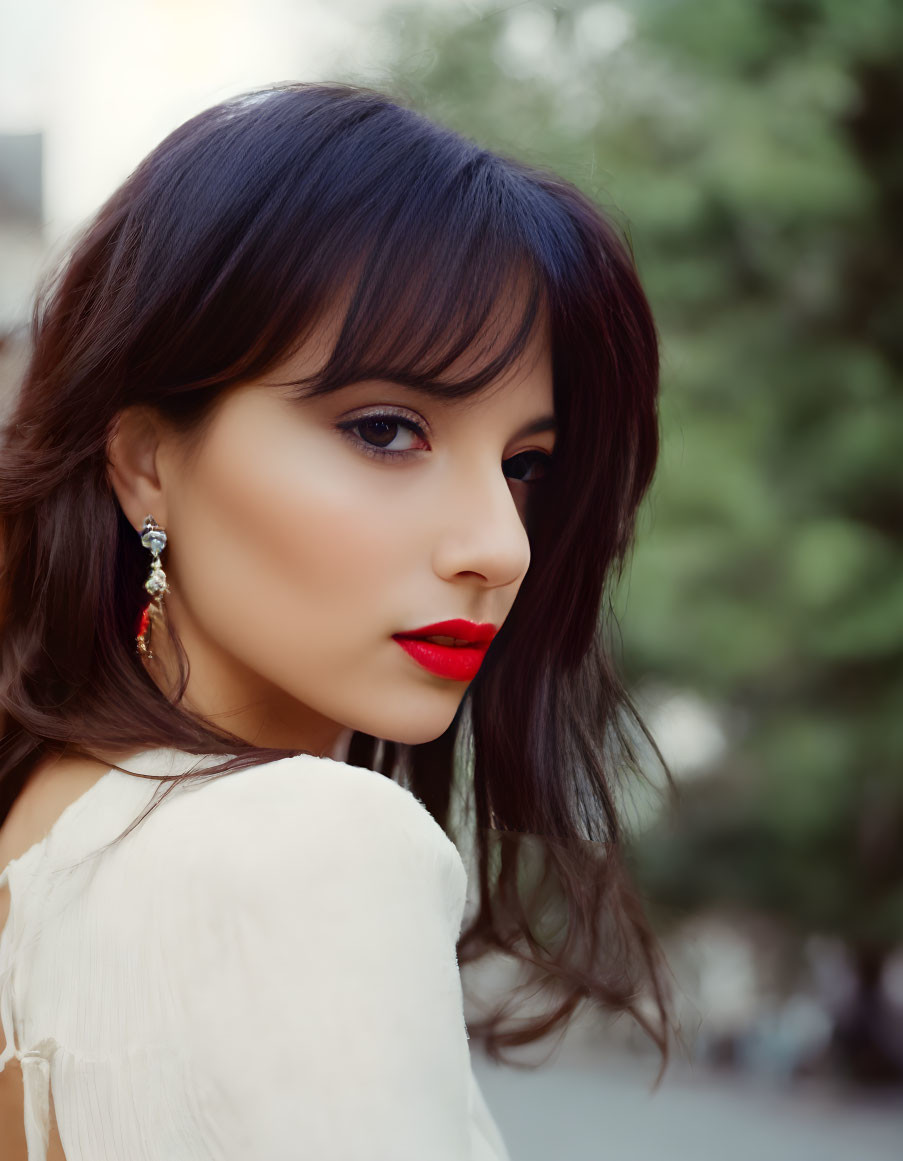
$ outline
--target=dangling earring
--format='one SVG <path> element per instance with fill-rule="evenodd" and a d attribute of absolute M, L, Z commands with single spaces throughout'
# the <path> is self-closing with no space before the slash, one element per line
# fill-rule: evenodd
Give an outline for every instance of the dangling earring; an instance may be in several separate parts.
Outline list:
<path fill-rule="evenodd" d="M 167 534 L 149 514 L 145 519 L 141 534 L 141 544 L 152 553 L 151 570 L 144 587 L 152 598 L 141 614 L 136 641 L 138 653 L 151 660 L 155 656 L 150 650 L 152 627 L 163 623 L 163 596 L 170 591 L 159 557 L 167 542 Z"/>

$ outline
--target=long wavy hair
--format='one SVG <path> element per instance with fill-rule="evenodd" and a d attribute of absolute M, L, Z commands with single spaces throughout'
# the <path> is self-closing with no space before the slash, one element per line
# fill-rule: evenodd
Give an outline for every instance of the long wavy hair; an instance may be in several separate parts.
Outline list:
<path fill-rule="evenodd" d="M 145 601 L 146 552 L 119 507 L 108 478 L 107 445 L 119 412 L 130 405 L 149 405 L 185 434 L 199 438 L 224 389 L 269 373 L 315 330 L 328 306 L 348 302 L 341 331 L 321 372 L 294 382 L 299 395 L 318 395 L 364 378 L 397 381 L 449 398 L 479 393 L 521 354 L 541 314 L 550 327 L 558 437 L 551 470 L 534 491 L 526 518 L 532 561 L 515 602 L 446 733 L 417 746 L 354 732 L 346 760 L 405 783 L 447 832 L 459 793 L 473 824 L 480 902 L 459 936 L 461 966 L 492 950 L 510 955 L 528 975 L 522 987 L 552 1002 L 531 1020 L 507 1020 L 504 1006 L 468 1028 L 493 1057 L 566 1026 L 581 1001 L 595 1002 L 610 1013 L 629 1011 L 661 1051 L 657 1088 L 668 1062 L 672 1017 L 667 965 L 630 874 L 617 791 L 626 776 L 644 778 L 636 753 L 637 730 L 653 743 L 612 664 L 612 597 L 634 535 L 636 511 L 652 478 L 658 454 L 658 335 L 627 241 L 593 202 L 563 178 L 486 149 L 377 91 L 360 86 L 297 83 L 272 86 L 222 102 L 189 120 L 163 140 L 106 202 L 39 288 L 34 303 L 29 364 L 3 430 L 0 470 L 0 823 L 40 760 L 63 753 L 170 748 L 225 758 L 207 770 L 174 776 L 170 785 L 300 753 L 256 747 L 184 707 L 188 658 L 170 629 L 181 671 L 179 689 L 164 696 L 136 653 L 136 624 Z M 493 315 L 514 285 L 523 289 L 523 317 L 500 349 L 485 341 Z M 443 373 L 466 352 L 474 373 L 443 380 Z"/>

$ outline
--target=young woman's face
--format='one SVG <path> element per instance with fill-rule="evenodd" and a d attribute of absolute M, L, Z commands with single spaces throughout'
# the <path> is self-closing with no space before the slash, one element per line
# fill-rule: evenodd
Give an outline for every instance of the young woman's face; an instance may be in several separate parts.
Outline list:
<path fill-rule="evenodd" d="M 127 427 L 111 446 L 112 478 L 123 509 L 137 531 L 150 512 L 169 536 L 162 560 L 172 590 L 164 604 L 190 659 L 187 703 L 255 744 L 333 752 L 351 729 L 411 745 L 435 738 L 448 728 L 471 678 L 441 676 L 420 664 L 393 636 L 456 617 L 499 628 L 511 609 L 531 560 L 524 516 L 531 486 L 542 476 L 555 443 L 551 427 L 524 435 L 522 430 L 554 416 L 551 358 L 546 332 L 538 327 L 525 355 L 487 391 L 463 401 L 440 401 L 390 382 L 358 382 L 316 399 L 298 401 L 276 383 L 322 366 L 322 349 L 311 343 L 273 374 L 225 393 L 204 435 L 189 448 L 157 429 L 152 456 L 126 449 Z M 162 665 L 168 665 L 160 636 L 154 642 Z"/>

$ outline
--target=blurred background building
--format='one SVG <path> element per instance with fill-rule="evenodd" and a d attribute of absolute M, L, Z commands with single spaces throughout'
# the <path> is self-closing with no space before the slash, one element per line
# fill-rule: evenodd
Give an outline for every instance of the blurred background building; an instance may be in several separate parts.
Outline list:
<path fill-rule="evenodd" d="M 628 233 L 662 333 L 662 465 L 640 521 L 636 553 L 619 601 L 625 670 L 680 789 L 680 808 L 666 811 L 656 756 L 646 754 L 649 781 L 625 795 L 635 864 L 675 973 L 688 1058 L 676 1061 L 655 1097 L 648 1094 L 656 1060 L 637 1030 L 584 1013 L 554 1059 L 535 1072 L 478 1067 L 515 1161 L 638 1158 L 888 1159 L 903 1156 L 903 397 L 903 138 L 903 6 L 891 0 L 652 0 L 498 3 L 446 0 L 393 5 L 383 0 L 4 0 L 0 22 L 0 398 L 12 391 L 25 354 L 31 293 L 76 230 L 159 139 L 195 111 L 248 87 L 288 79 L 338 79 L 382 87 L 489 146 L 558 170 L 595 198 Z M 505 989 L 505 964 L 493 964 L 471 986 Z"/>

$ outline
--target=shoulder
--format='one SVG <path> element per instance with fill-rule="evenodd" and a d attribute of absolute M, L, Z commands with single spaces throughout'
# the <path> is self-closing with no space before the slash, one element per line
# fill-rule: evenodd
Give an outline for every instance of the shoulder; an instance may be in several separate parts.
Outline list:
<path fill-rule="evenodd" d="M 361 890 L 368 879 L 385 891 L 415 875 L 440 886 L 456 916 L 462 907 L 467 875 L 456 846 L 424 806 L 409 790 L 379 772 L 329 758 L 301 755 L 187 782 L 168 795 L 123 842 L 124 865 L 138 864 L 153 871 L 154 891 L 180 891 L 190 881 L 192 890 L 248 899 L 311 881 L 312 876 Z"/>
<path fill-rule="evenodd" d="M 388 828 L 394 840 L 406 834 L 411 841 L 454 848 L 453 843 L 419 800 L 409 790 L 379 772 L 326 757 L 301 755 L 185 782 L 161 805 L 166 814 L 165 825 L 170 836 L 178 833 L 201 842 L 239 831 L 277 838 L 281 835 L 325 835 L 335 842 L 346 832 L 359 838 L 362 831 L 378 835 Z"/>
<path fill-rule="evenodd" d="M 94 759 L 54 757 L 43 761 L 31 772 L 25 785 L 15 799 L 0 829 L 0 869 L 11 860 L 18 858 L 30 847 L 41 840 L 51 829 L 64 810 L 84 794 L 109 770 L 110 766 Z"/>
<path fill-rule="evenodd" d="M 109 769 L 109 765 L 97 760 L 83 757 L 52 757 L 41 762 L 30 774 L 24 786 L 15 799 L 0 828 L 0 873 L 12 860 L 18 860 L 49 834 L 63 813 L 93 787 Z M 10 911 L 10 890 L 5 881 L 0 887 L 0 932 L 4 928 Z"/>

